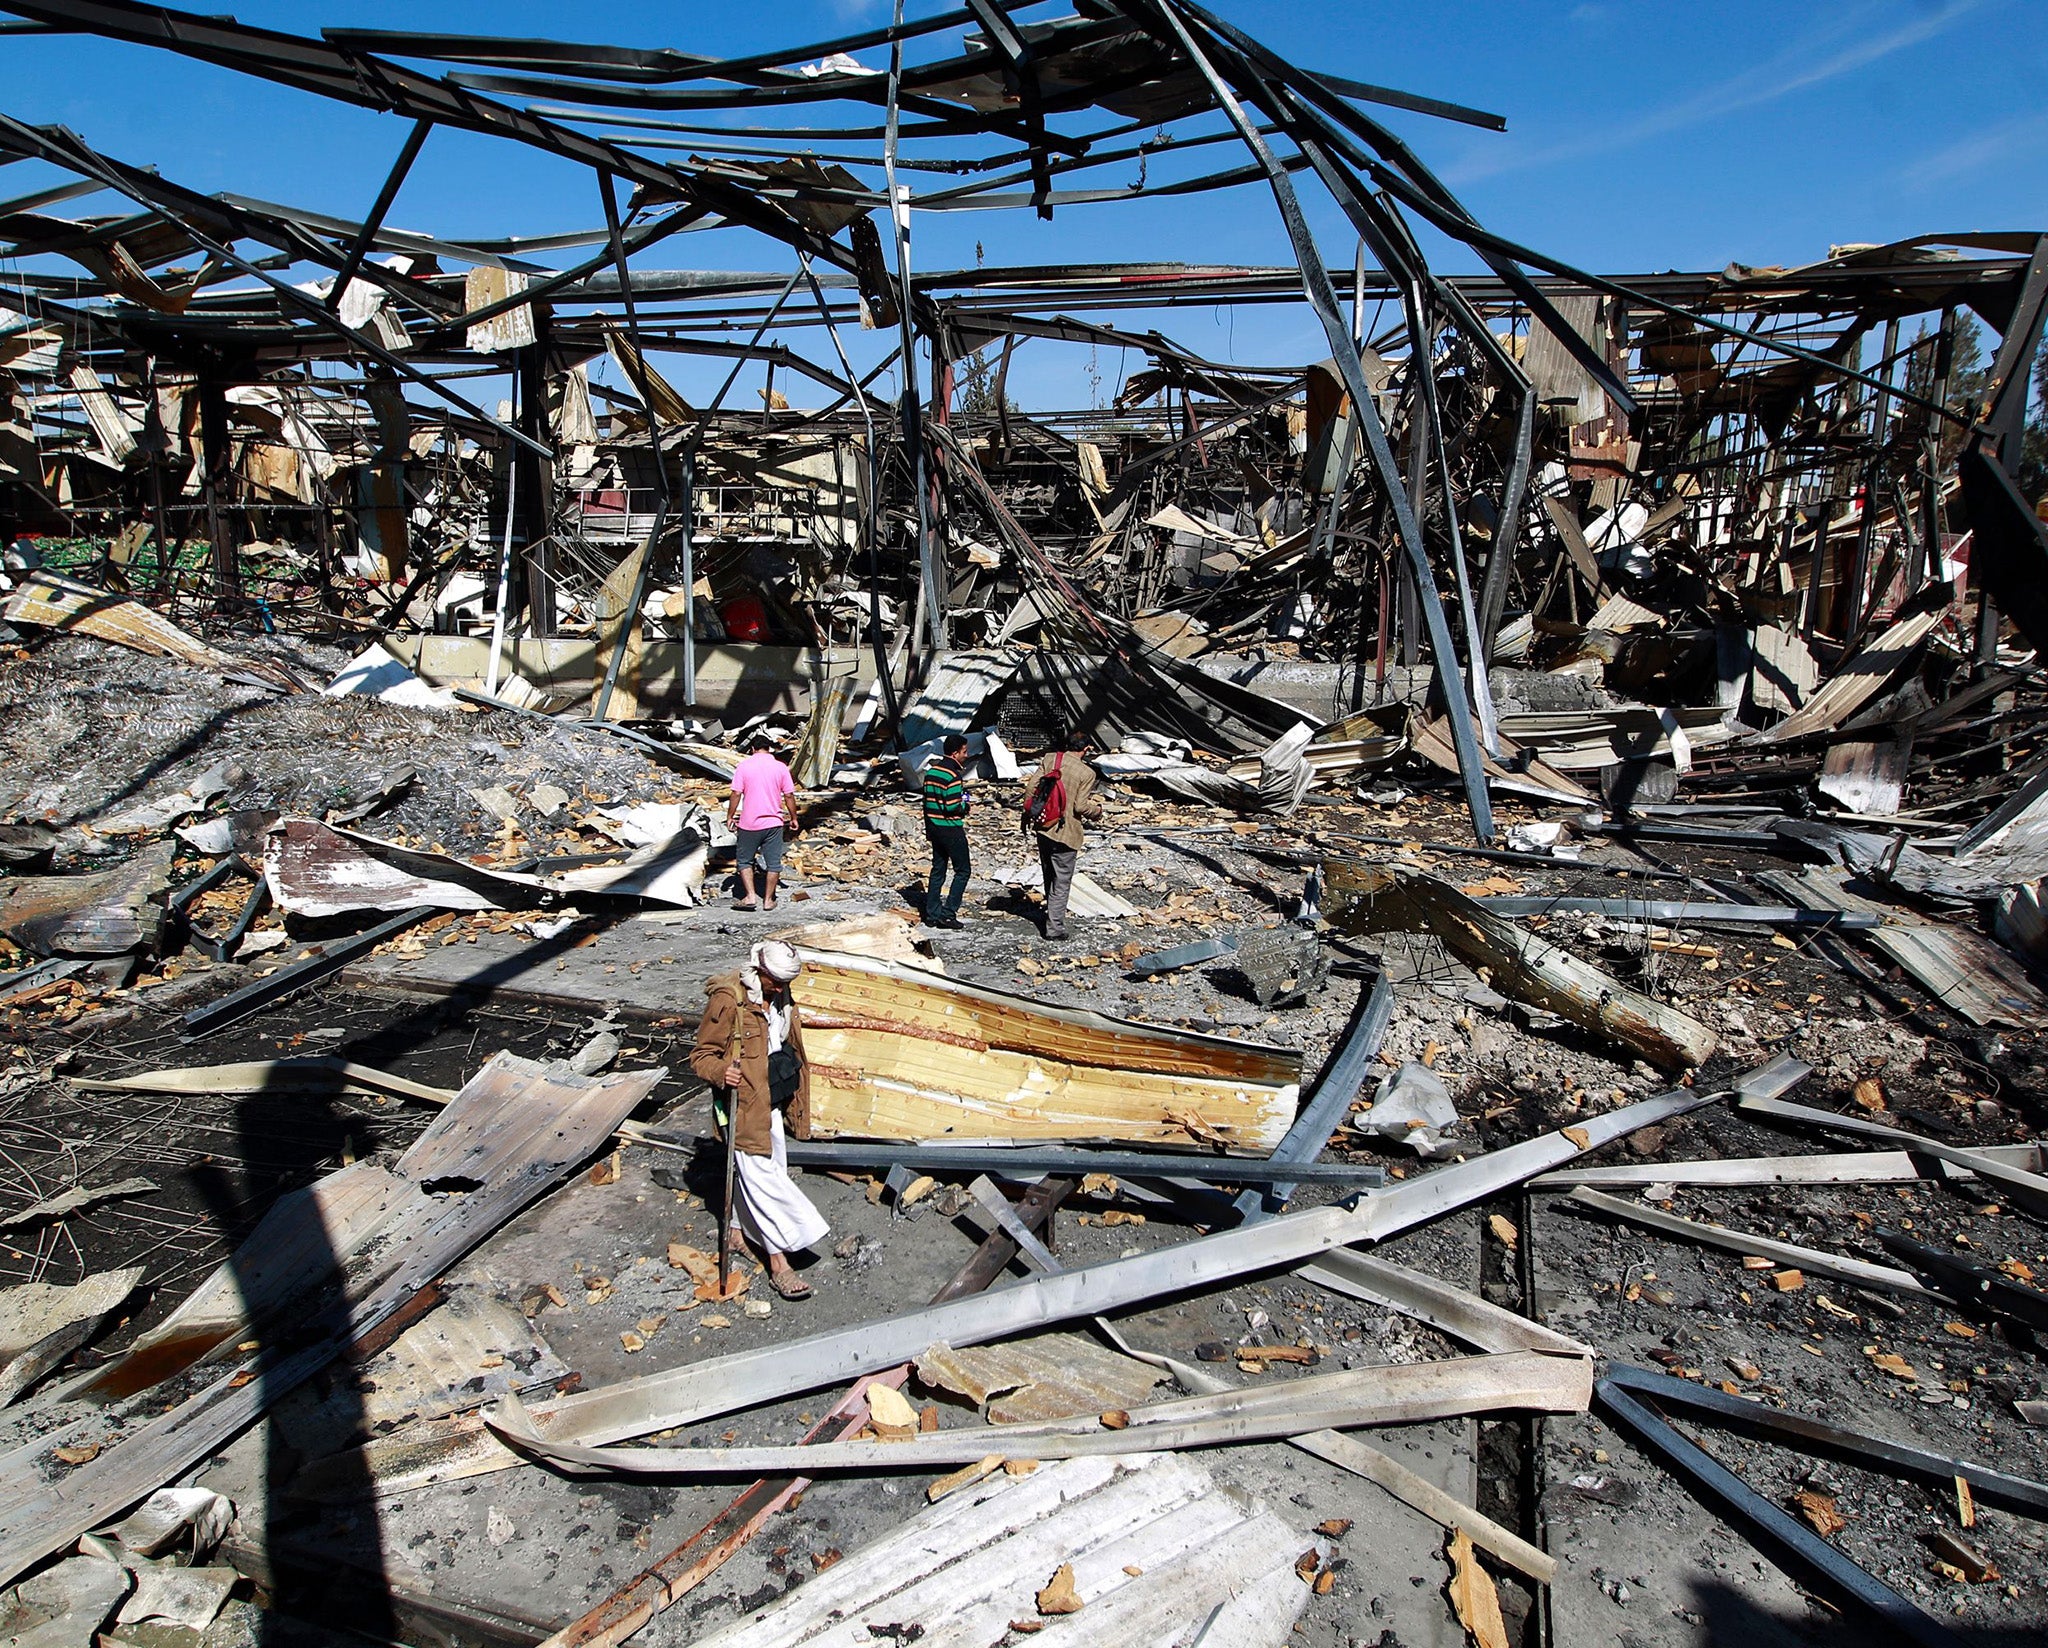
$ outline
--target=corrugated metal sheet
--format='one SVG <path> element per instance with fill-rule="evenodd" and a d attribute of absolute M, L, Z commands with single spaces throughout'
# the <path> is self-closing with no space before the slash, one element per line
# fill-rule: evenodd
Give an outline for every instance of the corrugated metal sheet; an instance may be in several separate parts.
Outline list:
<path fill-rule="evenodd" d="M 966 732 L 988 697 L 1006 687 L 1018 669 L 1019 655 L 1011 650 L 959 651 L 945 655 L 934 667 L 927 684 L 903 711 L 902 742 L 910 748 L 951 732 Z"/>

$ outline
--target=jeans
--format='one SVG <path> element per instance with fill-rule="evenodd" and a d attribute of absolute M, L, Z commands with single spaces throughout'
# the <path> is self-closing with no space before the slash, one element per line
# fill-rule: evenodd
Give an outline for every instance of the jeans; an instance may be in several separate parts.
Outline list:
<path fill-rule="evenodd" d="M 1045 933 L 1048 937 L 1065 933 L 1069 895 L 1079 852 L 1039 835 L 1037 840 L 1045 897 Z"/>
<path fill-rule="evenodd" d="M 925 904 L 925 914 L 928 921 L 949 920 L 957 916 L 971 873 L 969 848 L 965 826 L 927 825 L 927 833 L 932 849 L 932 862 Z M 943 895 L 948 868 L 953 872 L 950 898 Z"/>

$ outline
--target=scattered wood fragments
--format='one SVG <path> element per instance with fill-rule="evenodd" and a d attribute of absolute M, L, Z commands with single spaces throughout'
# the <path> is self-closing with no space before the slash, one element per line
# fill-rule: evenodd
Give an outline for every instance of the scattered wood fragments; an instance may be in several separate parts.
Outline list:
<path fill-rule="evenodd" d="M 1448 1592 L 1459 1622 L 1477 1648 L 1510 1648 L 1496 1585 L 1480 1564 L 1470 1538 L 1462 1529 L 1453 1533 L 1447 1549 L 1453 1571 Z"/>

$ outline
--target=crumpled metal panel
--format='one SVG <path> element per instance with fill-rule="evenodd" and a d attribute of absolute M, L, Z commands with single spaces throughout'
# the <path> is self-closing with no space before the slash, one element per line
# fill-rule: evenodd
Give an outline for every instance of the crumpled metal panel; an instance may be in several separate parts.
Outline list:
<path fill-rule="evenodd" d="M 115 956 L 158 947 L 165 915 L 163 897 L 168 888 L 174 851 L 170 843 L 158 842 L 116 869 L 89 875 L 17 878 L 0 885 L 0 932 L 36 955 Z"/>

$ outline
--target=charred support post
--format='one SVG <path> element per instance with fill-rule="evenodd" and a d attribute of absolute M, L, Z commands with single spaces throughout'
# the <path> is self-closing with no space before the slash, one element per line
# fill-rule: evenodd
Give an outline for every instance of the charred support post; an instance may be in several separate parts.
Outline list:
<path fill-rule="evenodd" d="M 2026 408 L 2031 398 L 2034 357 L 2048 311 L 2048 236 L 2038 237 L 1989 377 L 1987 406 L 1957 462 L 1965 505 L 1975 538 L 1973 565 L 1983 593 L 1976 652 L 1976 678 L 1983 679 L 1995 663 L 2000 606 L 2037 649 L 2048 642 L 2048 530 L 2017 489 L 2016 478 L 2021 460 Z"/>
<path fill-rule="evenodd" d="M 1532 465 L 1534 420 L 1536 400 L 1533 388 L 1524 387 L 1517 410 L 1513 451 L 1504 488 L 1500 514 L 1486 567 L 1480 600 L 1480 624 L 1484 650 L 1490 664 L 1511 576 Z"/>
<path fill-rule="evenodd" d="M 204 490 L 216 604 L 228 601 L 240 594 L 238 557 L 232 527 L 224 511 L 233 467 L 225 385 L 216 371 L 202 369 L 198 381 Z"/>
<path fill-rule="evenodd" d="M 556 620 L 548 525 L 553 486 L 553 464 L 537 450 L 549 441 L 547 378 L 549 328 L 544 306 L 534 305 L 535 343 L 518 351 L 519 406 L 518 426 L 534 445 L 512 449 L 511 462 L 522 469 L 515 531 L 523 550 L 527 633 L 538 640 L 554 636 Z"/>

